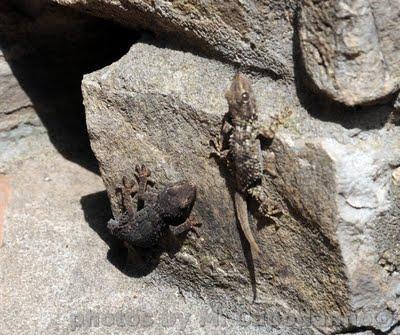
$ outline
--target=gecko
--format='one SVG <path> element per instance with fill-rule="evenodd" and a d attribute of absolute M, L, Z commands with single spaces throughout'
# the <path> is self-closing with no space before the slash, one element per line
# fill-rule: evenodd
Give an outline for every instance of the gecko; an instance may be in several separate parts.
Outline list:
<path fill-rule="evenodd" d="M 122 185 L 116 188 L 122 195 L 122 204 L 125 212 L 117 219 L 110 219 L 107 225 L 108 229 L 112 235 L 125 242 L 130 246 L 142 248 L 150 248 L 158 244 L 159 240 L 166 234 L 170 226 L 174 227 L 173 232 L 176 236 L 188 230 L 196 230 L 195 226 L 199 224 L 193 218 L 189 218 L 192 209 L 196 199 L 197 188 L 194 183 L 184 180 L 167 185 L 154 199 L 146 193 L 150 175 L 150 170 L 144 165 L 136 167 L 138 181 L 130 181 L 125 175 L 122 179 Z M 138 199 L 138 210 L 135 212 L 133 198 L 137 193 Z"/>
<path fill-rule="evenodd" d="M 259 192 L 264 168 L 260 140 L 260 136 L 270 140 L 274 138 L 275 132 L 281 120 L 276 120 L 268 127 L 261 127 L 258 121 L 258 114 L 255 97 L 249 80 L 242 73 L 237 73 L 234 77 L 229 89 L 225 93 L 229 108 L 228 113 L 225 115 L 220 135 L 215 141 L 211 141 L 216 153 L 226 164 L 234 179 L 235 186 L 234 197 L 234 203 L 236 215 L 241 229 L 250 246 L 253 257 L 257 257 L 260 253 L 260 249 L 253 235 L 249 222 L 247 206 L 247 197 L 250 196 L 256 199 L 260 203 L 264 202 L 264 196 Z"/>

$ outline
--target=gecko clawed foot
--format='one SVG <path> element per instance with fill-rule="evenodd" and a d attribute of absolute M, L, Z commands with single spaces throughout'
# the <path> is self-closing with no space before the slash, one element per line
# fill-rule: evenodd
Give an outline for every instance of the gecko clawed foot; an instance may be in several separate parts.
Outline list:
<path fill-rule="evenodd" d="M 140 165 L 138 163 L 135 167 L 135 173 L 138 179 L 141 178 L 146 178 L 150 177 L 151 173 L 150 169 L 148 169 L 144 164 Z"/>
<path fill-rule="evenodd" d="M 137 183 L 133 180 L 128 179 L 128 177 L 124 176 L 122 178 L 122 186 L 117 187 L 127 193 L 131 194 L 137 193 L 138 189 L 138 187 Z"/>
<path fill-rule="evenodd" d="M 126 211 L 129 215 L 133 215 L 135 213 L 133 201 L 134 196 L 137 194 L 138 200 L 138 210 L 144 207 L 144 200 L 148 184 L 154 184 L 153 180 L 149 179 L 151 172 L 144 164 L 140 165 L 135 165 L 135 178 L 129 179 L 125 174 L 122 178 L 122 185 L 117 185 L 116 190 L 120 192 L 122 196 L 122 201 L 123 211 Z"/>
<path fill-rule="evenodd" d="M 137 180 L 138 184 L 138 199 L 137 206 L 138 210 L 142 209 L 144 206 L 145 202 L 149 200 L 149 197 L 147 193 L 147 187 L 148 185 L 152 185 L 152 187 L 155 183 L 152 179 L 148 178 L 151 176 L 151 172 L 149 168 L 148 169 L 146 165 L 142 164 L 143 165 L 136 165 L 135 168 L 135 176 Z"/>
<path fill-rule="evenodd" d="M 134 195 L 139 191 L 139 187 L 136 181 L 129 180 L 126 176 L 122 176 L 122 185 L 117 185 L 116 190 L 120 192 L 122 197 L 122 203 L 124 210 L 128 212 L 128 214 L 132 215 L 134 214 L 133 199 Z"/>
<path fill-rule="evenodd" d="M 248 190 L 249 195 L 258 203 L 258 212 L 262 215 L 266 217 L 273 218 L 271 217 L 277 216 L 283 213 L 283 208 L 281 204 L 279 202 L 268 197 L 264 190 L 263 190 L 261 186 L 257 186 Z"/>
<path fill-rule="evenodd" d="M 136 170 L 138 182 L 130 180 L 126 177 L 122 177 L 122 186 L 119 187 L 122 193 L 125 210 L 117 218 L 113 218 L 108 221 L 107 227 L 110 233 L 122 241 L 128 246 L 143 248 L 150 248 L 158 244 L 160 240 L 168 230 L 167 228 L 171 226 L 177 225 L 177 234 L 191 229 L 199 234 L 195 227 L 199 225 L 193 218 L 189 219 L 191 211 L 194 205 L 196 198 L 197 189 L 195 184 L 186 180 L 180 181 L 166 185 L 162 191 L 157 194 L 153 201 L 146 201 L 145 205 L 139 208 L 139 201 L 144 200 L 141 193 L 145 190 L 150 172 L 145 166 L 137 166 Z M 138 208 L 134 212 L 132 194 L 137 192 Z"/>
<path fill-rule="evenodd" d="M 190 216 L 186 221 L 186 225 L 187 224 L 189 228 L 187 229 L 192 231 L 197 235 L 195 236 L 200 237 L 200 232 L 198 228 L 202 226 L 202 223 L 197 220 L 194 216 Z"/>
<path fill-rule="evenodd" d="M 151 172 L 149 168 L 147 168 L 147 166 L 143 164 L 141 165 L 139 165 L 139 164 L 135 166 L 135 177 L 137 178 L 139 185 L 142 181 L 143 184 L 148 184 L 152 185 L 155 184 L 155 181 L 148 177 L 152 176 L 151 175 Z"/>
<path fill-rule="evenodd" d="M 283 213 L 283 211 L 282 207 L 278 202 L 269 200 L 267 200 L 260 204 L 259 208 L 259 212 L 268 217 L 277 216 Z"/>
<path fill-rule="evenodd" d="M 229 149 L 223 149 L 223 145 L 220 138 L 210 139 L 210 145 L 211 145 L 213 149 L 211 153 L 210 152 L 210 156 L 214 156 L 221 160 L 222 160 L 226 161 L 229 153 Z"/>
<path fill-rule="evenodd" d="M 196 235 L 198 237 L 200 237 L 200 233 L 198 227 L 200 227 L 202 225 L 192 214 L 186 221 L 178 226 L 173 228 L 173 231 L 174 235 L 179 235 L 185 232 L 189 231 L 193 231 Z"/>

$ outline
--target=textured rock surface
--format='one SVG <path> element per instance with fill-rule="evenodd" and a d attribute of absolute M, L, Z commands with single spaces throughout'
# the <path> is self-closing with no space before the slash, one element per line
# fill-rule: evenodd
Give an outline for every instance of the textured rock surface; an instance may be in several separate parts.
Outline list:
<path fill-rule="evenodd" d="M 13 74 L 10 65 L 6 61 L 2 52 L 0 50 L 0 94 L 2 98 L 0 102 L 0 114 L 2 118 L 6 114 L 10 114 L 17 110 L 21 110 L 25 108 L 32 107 L 32 103 L 26 93 L 21 87 L 16 78 Z"/>
<path fill-rule="evenodd" d="M 92 13 L 96 15 L 111 19 L 134 28 L 143 27 L 152 31 L 159 35 L 164 35 L 175 41 L 179 40 L 184 47 L 193 47 L 207 54 L 217 54 L 230 61 L 250 67 L 266 70 L 278 76 L 292 75 L 292 40 L 293 30 L 291 25 L 297 1 L 266 0 L 262 1 L 239 1 L 233 0 L 225 1 L 215 0 L 207 1 L 189 0 L 170 1 L 160 0 L 155 1 L 145 0 L 97 0 L 93 1 L 77 0 L 51 0 L 58 3 Z"/>
<path fill-rule="evenodd" d="M 306 69 L 314 84 L 331 98 L 349 105 L 368 104 L 385 97 L 399 89 L 400 75 L 400 34 L 398 28 L 400 21 L 400 6 L 397 0 L 382 1 L 378 0 L 359 0 L 355 1 L 339 0 L 320 1 L 312 0 L 303 1 L 300 19 L 300 37 L 303 56 Z"/>
<path fill-rule="evenodd" d="M 0 250 L 0 317 L 8 332 L 32 333 L 33 329 L 61 333 L 70 333 L 71 316 L 96 310 L 106 316 L 123 305 L 141 311 L 140 306 L 155 312 L 162 301 L 166 309 L 190 314 L 193 332 L 222 332 L 212 327 L 201 328 L 202 313 L 198 308 L 206 306 L 187 292 L 193 292 L 219 313 L 245 323 L 223 320 L 238 333 L 260 331 L 293 334 L 328 332 L 376 334 L 399 332 L 399 209 L 400 162 L 399 127 L 383 128 L 386 118 L 399 105 L 361 108 L 356 116 L 341 106 L 328 104 L 311 96 L 300 85 L 305 78 L 297 76 L 297 88 L 293 85 L 292 20 L 296 2 L 271 1 L 251 2 L 111 1 L 53 0 L 58 3 L 118 21 L 126 26 L 151 28 L 158 36 L 180 40 L 185 49 L 201 51 L 260 71 L 252 77 L 264 123 L 287 108 L 292 111 L 265 155 L 275 159 L 276 177 L 265 176 L 265 192 L 283 205 L 283 215 L 274 220 L 252 217 L 252 227 L 264 253 L 255 263 L 258 298 L 253 304 L 250 276 L 232 206 L 229 178 L 210 156 L 209 140 L 218 133 L 227 106 L 223 94 L 234 72 L 231 66 L 179 51 L 177 46 L 138 44 L 118 62 L 86 77 L 83 86 L 91 144 L 97 156 L 114 214 L 119 215 L 120 206 L 114 190 L 124 174 L 132 175 L 134 164 L 143 162 L 150 166 L 159 188 L 169 181 L 187 178 L 197 183 L 200 195 L 193 212 L 203 225 L 200 239 L 190 234 L 181 246 L 170 242 L 125 264 L 119 257 L 125 253 L 109 240 L 104 226 L 110 214 L 98 177 L 64 158 L 96 171 L 81 158 L 88 155 L 82 130 L 81 102 L 78 87 L 82 74 L 112 62 L 116 56 L 110 57 L 124 33 L 103 22 L 55 5 L 42 8 L 42 1 L 13 1 L 20 13 L 11 13 L 4 0 L 0 5 L 0 172 L 6 171 L 11 177 L 15 197 L 10 208 L 5 246 Z M 317 86 L 332 98 L 349 104 L 370 103 L 396 90 L 397 31 L 389 26 L 397 23 L 396 2 L 348 2 L 305 2 L 302 15 L 301 38 L 307 69 L 312 78 L 321 69 L 308 59 L 309 41 L 323 44 L 322 54 L 336 57 Z M 157 321 L 166 316 L 161 310 L 149 333 L 159 333 L 166 328 Z M 334 22 L 339 25 L 313 34 L 321 21 L 325 23 Z M 165 287 L 164 279 L 179 284 L 180 294 Z M 113 333 L 115 328 L 103 323 L 100 333 Z M 50 146 L 45 130 L 61 155 Z M 371 14 L 376 21 L 376 35 L 371 24 Z M 140 299 L 134 300 L 131 292 L 140 292 Z M 40 300 L 39 314 L 31 312 Z M 326 316 L 310 320 L 310 313 Z M 85 333 L 87 329 L 78 325 L 75 331 Z M 339 39 L 330 38 L 333 30 Z M 19 312 L 18 323 L 12 316 Z"/>
<path fill-rule="evenodd" d="M 14 147 L 22 146 L 25 138 L 32 143 L 30 155 L 17 158 L 8 164 L 9 180 L 13 189 L 13 195 L 7 213 L 6 231 L 3 246 L 0 250 L 0 333 L 4 335 L 19 334 L 23 335 L 36 334 L 146 334 L 150 335 L 169 334 L 218 334 L 222 333 L 255 335 L 261 332 L 276 335 L 282 333 L 270 328 L 254 326 L 250 322 L 230 320 L 213 312 L 206 303 L 175 287 L 163 284 L 156 274 L 134 279 L 125 272 L 123 266 L 126 255 L 115 247 L 111 253 L 109 247 L 116 244 L 104 229 L 110 214 L 109 204 L 101 177 L 85 168 L 83 162 L 89 156 L 83 156 L 79 164 L 66 160 L 43 134 L 32 134 L 17 142 Z M 66 142 L 71 142 L 70 138 L 62 137 Z"/>
<path fill-rule="evenodd" d="M 8 177 L 4 175 L 0 175 L 0 247 L 1 247 L 3 243 L 4 231 L 4 225 L 6 212 L 9 202 L 10 195 L 11 193 L 11 189 L 9 183 L 9 179 Z"/>
<path fill-rule="evenodd" d="M 41 9 L 45 1 L 0 1 L 0 173 L 7 170 L 7 164 L 16 157 L 29 156 L 33 146 L 26 138 L 34 134 L 47 134 L 58 147 L 61 152 L 65 152 L 66 141 L 61 146 L 58 138 L 67 132 L 73 141 L 79 136 L 82 142 L 87 142 L 87 136 L 81 136 L 85 133 L 84 113 L 80 88 L 80 84 L 83 74 L 100 68 L 118 58 L 127 51 L 136 35 L 114 24 L 78 12 L 71 9 L 51 4 Z M 15 145 L 25 143 L 26 145 Z"/>
<path fill-rule="evenodd" d="M 209 140 L 218 133 L 222 118 L 227 109 L 223 93 L 235 71 L 226 65 L 187 53 L 145 44 L 136 44 L 121 60 L 84 78 L 83 88 L 89 134 L 115 215 L 120 214 L 120 204 L 114 188 L 124 175 L 132 175 L 136 163 L 145 163 L 153 170 L 154 178 L 161 184 L 184 178 L 192 179 L 199 187 L 199 196 L 193 212 L 202 224 L 200 239 L 190 236 L 179 251 L 151 255 L 160 274 L 186 288 L 194 291 L 226 314 L 236 318 L 238 312 L 246 310 L 257 321 L 262 313 L 280 311 L 290 315 L 304 312 L 322 314 L 332 317 L 341 315 L 339 326 L 326 325 L 330 329 L 346 329 L 347 325 L 366 327 L 386 331 L 398 321 L 400 276 L 398 269 L 399 259 L 396 252 L 399 235 L 397 222 L 399 190 L 391 174 L 400 164 L 399 128 L 394 127 L 390 130 L 381 127 L 382 115 L 390 112 L 389 107 L 365 110 L 356 121 L 350 113 L 343 112 L 337 119 L 324 122 L 310 115 L 300 106 L 293 86 L 263 77 L 252 77 L 262 120 L 267 124 L 272 117 L 289 108 L 293 113 L 280 129 L 269 150 L 275 157 L 277 178 L 265 177 L 266 191 L 271 198 L 282 203 L 285 213 L 276 221 L 252 219 L 255 235 L 263 254 L 255 263 L 258 293 L 257 304 L 252 304 L 249 276 L 234 216 L 229 188 L 231 182 L 210 156 Z M 345 319 L 353 313 L 364 313 L 367 317 L 360 323 Z"/>

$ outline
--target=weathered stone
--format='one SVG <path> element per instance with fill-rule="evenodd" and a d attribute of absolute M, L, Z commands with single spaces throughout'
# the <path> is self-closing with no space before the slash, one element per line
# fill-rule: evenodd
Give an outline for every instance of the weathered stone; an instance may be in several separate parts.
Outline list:
<path fill-rule="evenodd" d="M 17 158 L 24 159 L 33 155 L 33 146 L 29 137 L 34 134 L 48 135 L 58 150 L 68 155 L 72 143 L 79 143 L 83 151 L 89 153 L 80 86 L 83 74 L 110 63 L 118 58 L 127 51 L 136 37 L 135 33 L 114 23 L 84 14 L 69 8 L 53 4 L 43 7 L 46 0 L 26 1 L 1 0 L 0 5 L 0 173 L 7 173 L 9 163 Z M 20 11 L 20 5 L 26 6 L 26 12 L 31 5 L 33 18 Z M 68 157 L 80 163 L 80 157 Z M 76 140 L 78 135 L 82 141 Z"/>
<path fill-rule="evenodd" d="M 371 316 L 360 325 L 387 331 L 398 319 L 400 277 L 396 250 L 399 237 L 397 218 L 400 213 L 398 204 L 400 190 L 392 181 L 393 170 L 400 164 L 399 128 L 389 130 L 369 127 L 384 110 L 366 110 L 364 118 L 349 122 L 353 126 L 344 128 L 345 118 L 338 122 L 324 122 L 310 116 L 298 103 L 294 86 L 266 78 L 252 77 L 262 121 L 266 124 L 283 110 L 291 109 L 292 115 L 279 130 L 266 156 L 275 158 L 277 176 L 265 178 L 265 190 L 270 198 L 283 204 L 283 215 L 273 221 L 253 218 L 254 235 L 262 249 L 262 255 L 255 261 L 258 295 L 257 304 L 251 304 L 250 282 L 234 214 L 229 187 L 232 182 L 227 175 L 210 156 L 209 140 L 219 133 L 222 119 L 227 110 L 224 93 L 235 71 L 229 66 L 188 53 L 146 44 L 136 44 L 120 61 L 84 77 L 82 86 L 89 135 L 115 215 L 120 214 L 120 204 L 115 189 L 124 174 L 132 177 L 136 163 L 145 163 L 151 168 L 158 185 L 184 178 L 195 181 L 199 191 L 194 213 L 202 225 L 200 239 L 191 235 L 174 258 L 162 253 L 157 271 L 183 288 L 195 291 L 227 315 L 237 318 L 238 312 L 246 311 L 256 320 L 274 316 L 277 311 L 292 315 L 307 313 L 324 314 L 332 318 L 339 315 L 337 325 L 326 325 L 326 331 L 349 327 L 346 317 L 357 311 Z M 380 313 L 389 314 L 390 322 L 384 323 L 375 316 Z M 394 265 L 389 267 L 379 262 L 383 255 Z"/>
<path fill-rule="evenodd" d="M 7 63 L 1 50 L 0 51 L 0 94 L 1 98 L 0 103 L 0 118 L 6 114 L 10 114 L 16 111 L 33 107 L 31 100 L 18 82 L 16 77 L 12 72 L 11 66 Z"/>
<path fill-rule="evenodd" d="M 89 12 L 102 17 L 114 20 L 126 26 L 149 29 L 159 35 L 168 37 L 186 47 L 193 47 L 207 54 L 219 55 L 232 62 L 241 64 L 248 67 L 269 71 L 278 76 L 291 76 L 293 72 L 292 51 L 292 37 L 293 33 L 292 24 L 294 13 L 297 7 L 297 1 L 268 0 L 264 1 L 238 1 L 234 0 L 224 1 L 214 0 L 208 1 L 190 0 L 169 1 L 161 0 L 154 1 L 144 0 L 96 0 L 92 1 L 78 0 L 51 0 L 57 3 Z"/>
<path fill-rule="evenodd" d="M 0 247 L 1 247 L 3 243 L 4 233 L 4 229 L 6 210 L 8 206 L 11 190 L 9 183 L 9 179 L 7 176 L 3 175 L 0 174 Z"/>
<path fill-rule="evenodd" d="M 370 104 L 391 94 L 399 89 L 400 75 L 400 34 L 398 28 L 400 21 L 400 7 L 397 0 L 382 1 L 378 0 L 359 0 L 355 1 L 341 0 L 318 1 L 314 0 L 304 0 L 302 4 L 300 19 L 300 39 L 303 57 L 306 69 L 312 81 L 318 89 L 325 93 L 331 98 L 349 105 Z"/>

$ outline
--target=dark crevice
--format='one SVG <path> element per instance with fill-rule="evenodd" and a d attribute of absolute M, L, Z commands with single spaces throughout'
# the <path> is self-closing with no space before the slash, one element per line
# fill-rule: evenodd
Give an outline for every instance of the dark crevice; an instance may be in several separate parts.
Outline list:
<path fill-rule="evenodd" d="M 13 1 L 5 1 L 0 4 L 0 48 L 6 61 L 10 67 L 14 76 L 31 101 L 34 109 L 48 133 L 50 140 L 57 150 L 67 159 L 77 163 L 94 172 L 98 172 L 97 163 L 91 150 L 87 132 L 81 87 L 83 75 L 102 68 L 121 58 L 129 49 L 132 44 L 140 37 L 139 33 L 107 21 L 89 16 L 64 7 L 51 4 L 46 6 L 37 17 L 32 17 L 12 5 Z"/>
<path fill-rule="evenodd" d="M 347 328 L 341 330 L 337 332 L 332 333 L 332 335 L 349 334 L 357 334 L 369 331 L 373 333 L 375 335 L 388 335 L 392 333 L 396 328 L 400 326 L 400 321 L 396 323 L 386 331 L 383 331 L 372 326 L 351 326 Z"/>

